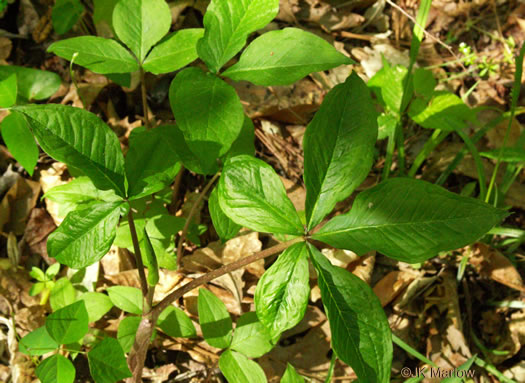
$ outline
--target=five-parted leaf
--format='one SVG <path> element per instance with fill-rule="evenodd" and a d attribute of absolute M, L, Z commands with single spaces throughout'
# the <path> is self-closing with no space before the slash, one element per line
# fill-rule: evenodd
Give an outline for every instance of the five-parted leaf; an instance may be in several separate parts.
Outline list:
<path fill-rule="evenodd" d="M 370 94 L 363 80 L 354 72 L 344 83 L 337 86 L 330 91 L 324 100 L 322 106 L 306 129 L 303 144 L 305 154 L 304 177 L 307 192 L 306 201 L 306 215 L 309 229 L 314 228 L 335 207 L 336 203 L 348 197 L 366 177 L 372 167 L 374 148 L 377 137 L 377 115 Z"/>
<path fill-rule="evenodd" d="M 330 69 L 344 64 L 348 65 L 354 62 L 339 52 L 331 45 L 320 37 L 297 28 L 284 28 L 286 29 L 267 32 L 253 41 L 242 54 L 239 62 L 229 68 L 224 72 L 225 76 L 237 81 L 246 80 L 258 85 L 270 86 L 274 85 L 289 85 L 313 72 L 318 72 Z"/>
<path fill-rule="evenodd" d="M 114 30 L 117 36 L 135 55 L 142 64 L 150 49 L 168 33 L 171 25 L 171 13 L 168 4 L 163 0 L 120 0 L 115 6 L 112 17 Z"/>
<path fill-rule="evenodd" d="M 243 47 L 249 34 L 264 27 L 277 15 L 279 8 L 279 0 L 231 0 L 227 1 L 219 0 L 212 0 L 208 7 L 204 17 L 205 35 L 199 42 L 197 48 L 200 58 L 205 62 L 212 72 L 218 72 L 223 65 L 237 54 Z"/>
<path fill-rule="evenodd" d="M 185 142 L 190 151 L 198 158 L 205 172 L 213 172 L 217 167 L 217 159 L 226 153 L 239 135 L 245 120 L 243 109 L 238 96 L 234 89 L 220 78 L 210 73 L 205 73 L 198 68 L 188 68 L 178 73 L 170 88 L 170 102 L 178 127 L 184 136 Z"/>
<path fill-rule="evenodd" d="M 180 30 L 165 37 L 160 43 L 155 46 L 145 60 L 143 66 L 144 70 L 156 74 L 166 73 L 175 71 L 185 66 L 193 61 L 198 57 L 196 48 L 197 42 L 204 35 L 204 30 L 200 28 L 193 28 Z"/>
<path fill-rule="evenodd" d="M 81 170 L 91 179 L 97 188 L 104 190 L 113 189 L 121 196 L 125 196 L 124 173 L 124 159 L 117 136 L 101 119 L 91 113 L 81 109 L 63 105 L 31 105 L 18 107 L 14 109 L 26 116 L 29 125 L 43 150 L 55 159 Z"/>
<path fill-rule="evenodd" d="M 32 176 L 38 160 L 39 152 L 37 145 L 24 116 L 14 110 L 12 113 L 4 118 L 1 123 L 1 133 L 5 143 L 13 156 L 27 171 Z"/>
<path fill-rule="evenodd" d="M 77 54 L 74 59 L 74 63 L 89 69 L 94 72 L 102 74 L 121 73 L 130 73 L 139 69 L 138 63 L 129 51 L 116 41 L 94 36 L 81 36 L 55 42 L 47 50 L 71 62 L 75 53 Z"/>
<path fill-rule="evenodd" d="M 116 382 L 132 376 L 127 364 L 125 356 L 122 348 L 117 340 L 113 338 L 106 337 L 90 351 L 87 354 L 91 375 L 95 382 L 96 383 L 114 383 Z"/>
<path fill-rule="evenodd" d="M 393 351 L 390 327 L 386 316 L 377 297 L 369 286 L 358 277 L 342 268 L 334 266 L 313 245 L 308 244 L 311 259 L 318 274 L 318 282 L 324 307 L 330 324 L 332 346 L 338 358 L 352 367 L 361 382 L 384 383 L 390 382 L 390 371 Z"/>
<path fill-rule="evenodd" d="M 219 183 L 218 195 L 221 208 L 226 215 L 236 223 L 256 231 L 297 235 L 302 235 L 304 231 L 299 217 L 292 203 L 286 194 L 284 186 L 272 167 L 263 161 L 247 155 L 242 155 L 231 158 L 225 165 Z"/>
<path fill-rule="evenodd" d="M 130 135 L 129 144 L 129 149 L 125 159 L 125 166 L 128 183 L 128 196 L 132 199 L 137 199 L 161 190 L 170 184 L 180 169 L 177 154 L 169 143 L 175 139 L 174 130 L 169 126 L 165 125 L 149 130 L 142 128 L 134 129 Z"/>
<path fill-rule="evenodd" d="M 42 383 L 74 383 L 76 372 L 74 365 L 65 357 L 59 354 L 56 354 L 43 360 L 38 366 L 35 371 L 35 373 Z"/>
<path fill-rule="evenodd" d="M 46 319 L 46 329 L 50 336 L 59 344 L 67 344 L 76 342 L 82 339 L 89 329 L 88 314 L 83 301 L 77 301 L 50 314 Z"/>
<path fill-rule="evenodd" d="M 451 250 L 464 246 L 477 240 L 503 219 L 507 214 L 504 210 L 498 209 L 473 198 L 461 196 L 424 181 L 406 178 L 393 178 L 363 192 L 358 195 L 349 213 L 335 217 L 312 237 L 338 248 L 348 249 L 360 254 L 375 250 L 395 259 L 411 263 L 421 262 L 435 255 L 441 251 Z"/>
<path fill-rule="evenodd" d="M 224 303 L 211 292 L 203 288 L 199 289 L 198 308 L 199 320 L 204 338 L 208 344 L 214 347 L 221 348 L 228 348 L 232 339 L 232 321 Z"/>
<path fill-rule="evenodd" d="M 116 228 L 121 214 L 122 202 L 95 203 L 87 210 L 82 209 L 70 212 L 60 226 L 49 237 L 47 244 L 47 248 L 49 255 L 61 263 L 73 268 L 79 269 L 90 265 L 101 259 L 109 250 L 113 242 L 116 235 Z"/>
<path fill-rule="evenodd" d="M 221 354 L 219 361 L 219 368 L 229 383 L 266 383 L 267 380 L 263 370 L 257 363 L 249 359 L 245 356 L 235 351 L 227 350 Z"/>
<path fill-rule="evenodd" d="M 278 337 L 282 332 L 293 327 L 299 323 L 303 317 L 307 307 L 310 292 L 309 277 L 308 254 L 306 244 L 302 242 L 294 245 L 285 250 L 276 261 L 263 275 L 257 284 L 255 295 L 255 305 L 258 318 L 269 330 L 272 338 Z"/>

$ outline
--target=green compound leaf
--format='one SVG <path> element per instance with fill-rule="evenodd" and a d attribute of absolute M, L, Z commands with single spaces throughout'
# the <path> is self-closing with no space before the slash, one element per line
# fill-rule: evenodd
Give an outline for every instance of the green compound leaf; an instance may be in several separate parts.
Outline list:
<path fill-rule="evenodd" d="M 171 13 L 168 4 L 163 0 L 120 0 L 114 7 L 112 19 L 115 32 L 118 37 L 136 56 L 140 62 L 144 62 L 146 56 L 152 47 L 168 33 L 171 25 Z"/>
<path fill-rule="evenodd" d="M 234 333 L 232 343 L 230 348 L 243 354 L 251 358 L 257 358 L 262 356 L 271 350 L 273 347 L 272 337 L 267 327 L 260 322 L 255 312 L 249 312 L 242 315 L 238 320 Z"/>
<path fill-rule="evenodd" d="M 117 333 L 117 337 L 118 341 L 122 348 L 125 353 L 129 353 L 131 350 L 135 341 L 136 335 L 141 321 L 141 317 L 135 316 L 127 316 L 120 322 Z"/>
<path fill-rule="evenodd" d="M 256 231 L 297 235 L 302 235 L 304 231 L 301 221 L 292 203 L 286 194 L 284 186 L 272 167 L 261 160 L 247 155 L 239 155 L 229 160 L 225 165 L 220 179 L 218 192 L 221 209 L 236 223 Z"/>
<path fill-rule="evenodd" d="M 168 335 L 177 338 L 181 337 L 186 338 L 191 338 L 196 336 L 196 331 L 195 327 L 193 323 L 186 313 L 180 309 L 174 306 L 168 306 L 160 315 L 158 321 L 158 325 L 161 330 Z"/>
<path fill-rule="evenodd" d="M 27 355 L 38 356 L 43 355 L 58 349 L 59 345 L 49 334 L 45 325 L 31 332 L 22 338 L 19 343 L 19 351 Z"/>
<path fill-rule="evenodd" d="M 52 11 L 51 18 L 54 30 L 57 34 L 61 35 L 66 33 L 78 22 L 84 11 L 84 7 L 80 1 L 81 0 L 57 0 L 54 5 Z"/>
<path fill-rule="evenodd" d="M 303 383 L 305 382 L 303 377 L 298 374 L 293 366 L 289 363 L 288 363 L 284 374 L 281 380 L 281 383 Z"/>
<path fill-rule="evenodd" d="M 304 178 L 307 192 L 306 201 L 306 215 L 309 229 L 314 228 L 335 207 L 336 203 L 348 197 L 367 176 L 373 163 L 374 146 L 378 135 L 377 118 L 377 113 L 366 85 L 355 72 L 342 84 L 338 85 L 329 92 L 323 102 L 320 109 L 306 129 L 303 143 L 305 156 L 304 167 Z"/>
<path fill-rule="evenodd" d="M 0 81 L 16 73 L 17 79 L 18 95 L 27 100 L 43 100 L 52 96 L 59 88 L 61 84 L 61 79 L 57 74 L 52 72 L 10 65 L 8 66 L 0 66 Z"/>
<path fill-rule="evenodd" d="M 359 278 L 346 270 L 332 265 L 314 246 L 308 244 L 311 259 L 318 274 L 318 281 L 322 299 L 329 322 L 332 336 L 332 347 L 338 358 L 353 368 L 361 382 L 369 382 L 386 383 L 390 382 L 390 373 L 393 351 L 390 327 L 386 316 L 377 297 L 369 286 Z"/>
<path fill-rule="evenodd" d="M 32 133 L 24 116 L 17 112 L 13 111 L 1 121 L 1 129 L 2 137 L 9 150 L 13 156 L 24 168 L 32 176 L 38 160 L 39 150 Z"/>
<path fill-rule="evenodd" d="M 126 312 L 139 315 L 143 313 L 143 298 L 140 289 L 134 287 L 124 286 L 114 286 L 107 288 L 108 294 L 111 301 L 115 306 Z"/>
<path fill-rule="evenodd" d="M 127 364 L 124 352 L 118 341 L 112 338 L 106 337 L 87 354 L 91 375 L 95 382 L 96 383 L 113 383 L 132 376 Z"/>
<path fill-rule="evenodd" d="M 78 298 L 83 301 L 84 301 L 88 315 L 89 323 L 93 323 L 97 321 L 103 317 L 113 306 L 113 304 L 108 296 L 102 293 L 96 292 L 88 292 L 83 294 Z"/>
<path fill-rule="evenodd" d="M 227 1 L 219 0 L 212 0 L 204 16 L 205 35 L 198 43 L 197 48 L 200 58 L 205 62 L 212 72 L 218 72 L 220 68 L 238 53 L 246 43 L 247 38 L 249 34 L 266 26 L 277 14 L 279 10 L 279 0 L 231 0 Z"/>
<path fill-rule="evenodd" d="M 54 53 L 58 56 L 71 61 L 76 52 L 77 55 L 74 59 L 74 63 L 89 69 L 96 73 L 102 74 L 123 73 L 130 73 L 138 70 L 139 68 L 137 61 L 123 46 L 116 41 L 94 36 L 82 36 L 59 41 L 52 44 L 47 51 Z"/>
<path fill-rule="evenodd" d="M 263 275 L 257 285 L 255 293 L 255 305 L 258 318 L 269 330 L 273 339 L 279 336 L 282 332 L 295 326 L 302 320 L 306 310 L 310 293 L 309 278 L 308 253 L 306 244 L 302 242 L 291 246 L 280 255 L 277 260 Z"/>
<path fill-rule="evenodd" d="M 130 135 L 129 144 L 129 149 L 125 159 L 125 165 L 128 184 L 128 196 L 137 199 L 152 194 L 161 190 L 172 183 L 174 178 L 180 169 L 177 154 L 170 144 L 176 137 L 173 129 L 169 126 L 164 125 L 150 130 L 143 128 L 134 129 Z"/>
<path fill-rule="evenodd" d="M 218 189 L 216 186 L 211 193 L 208 202 L 208 207 L 213 225 L 219 237 L 223 243 L 232 238 L 235 237 L 241 228 L 241 226 L 232 221 L 223 211 L 220 206 L 218 196 Z"/>
<path fill-rule="evenodd" d="M 180 30 L 167 36 L 157 45 L 152 50 L 145 60 L 143 65 L 143 69 L 156 75 L 166 73 L 173 72 L 187 65 L 198 58 L 197 50 L 196 46 L 198 41 L 204 34 L 204 29 L 198 28 Z"/>
<path fill-rule="evenodd" d="M 219 363 L 219 368 L 229 383 L 266 383 L 267 380 L 263 370 L 258 364 L 239 353 L 231 350 L 227 350 L 220 356 Z"/>
<path fill-rule="evenodd" d="M 198 308 L 199 320 L 204 338 L 209 345 L 218 348 L 228 348 L 232 340 L 232 321 L 224 303 L 211 292 L 203 288 L 199 289 Z"/>
<path fill-rule="evenodd" d="M 76 298 L 77 292 L 70 281 L 64 277 L 56 281 L 51 291 L 50 296 L 50 304 L 53 311 L 57 311 L 57 310 L 67 306 L 75 302 Z"/>
<path fill-rule="evenodd" d="M 69 359 L 59 354 L 56 354 L 43 360 L 38 366 L 35 371 L 35 373 L 42 383 L 73 383 L 75 379 L 76 371 L 74 366 Z"/>
<path fill-rule="evenodd" d="M 498 209 L 472 198 L 461 196 L 424 181 L 406 178 L 394 178 L 384 182 L 359 194 L 355 200 L 349 213 L 335 217 L 312 237 L 338 248 L 349 249 L 361 255 L 372 250 L 376 250 L 392 258 L 409 263 L 422 262 L 434 256 L 439 252 L 456 249 L 476 241 L 502 220 L 507 214 L 504 210 Z"/>
<path fill-rule="evenodd" d="M 113 189 L 121 196 L 125 195 L 124 176 L 124 159 L 117 136 L 102 120 L 92 113 L 81 109 L 63 105 L 28 105 L 30 106 L 15 107 L 15 110 L 25 115 L 31 128 L 43 150 L 56 160 L 83 171 L 90 178 L 97 188 L 104 190 Z"/>
<path fill-rule="evenodd" d="M 242 54 L 239 62 L 225 71 L 223 75 L 237 81 L 244 80 L 249 81 L 257 85 L 269 86 L 276 85 L 288 85 L 293 83 L 313 72 L 317 72 L 330 69 L 344 64 L 349 65 L 355 62 L 341 54 L 330 44 L 321 38 L 311 33 L 295 28 L 287 28 L 280 30 L 267 32 L 253 41 Z"/>
<path fill-rule="evenodd" d="M 217 159 L 226 153 L 238 137 L 245 122 L 243 108 L 235 89 L 218 77 L 209 73 L 205 73 L 197 68 L 188 68 L 178 73 L 170 88 L 170 104 L 179 128 L 189 149 L 200 161 L 203 171 L 210 173 L 217 169 Z"/>
<path fill-rule="evenodd" d="M 88 314 L 83 301 L 78 301 L 74 303 L 58 310 L 47 317 L 45 325 L 48 333 L 58 344 L 67 344 L 74 343 L 82 339 L 87 334 L 89 327 Z"/>
<path fill-rule="evenodd" d="M 10 107 L 16 103 L 18 86 L 17 88 L 17 78 L 16 74 L 12 74 L 4 79 L 0 80 L 0 108 L 6 108 Z"/>
<path fill-rule="evenodd" d="M 76 210 L 69 213 L 58 229 L 50 235 L 47 244 L 47 249 L 50 256 L 55 258 L 60 263 L 76 269 L 86 267 L 100 260 L 109 250 L 116 236 L 116 227 L 119 221 L 123 204 L 122 202 L 95 203 L 88 209 Z"/>

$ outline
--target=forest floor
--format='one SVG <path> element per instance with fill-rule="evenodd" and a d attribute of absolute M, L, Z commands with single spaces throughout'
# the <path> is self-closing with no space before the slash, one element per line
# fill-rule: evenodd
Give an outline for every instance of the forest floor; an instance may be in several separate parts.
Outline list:
<path fill-rule="evenodd" d="M 517 229 L 511 237 L 503 232 L 487 241 L 444 254 L 416 266 L 398 262 L 374 253 L 359 257 L 349 251 L 326 249 L 322 251 L 337 265 L 346 268 L 370 284 L 384 307 L 395 335 L 443 369 L 458 367 L 474 354 L 482 360 L 473 366 L 476 382 L 525 381 L 525 245 L 525 172 L 520 172 L 504 200 L 512 213 L 501 226 Z M 302 138 L 307 125 L 329 89 L 344 80 L 353 69 L 368 80 L 380 69 L 383 56 L 390 63 L 408 65 L 413 22 L 419 2 L 413 0 L 281 0 L 280 14 L 265 30 L 295 26 L 309 30 L 329 41 L 359 64 L 312 75 L 291 86 L 267 88 L 231 82 L 240 96 L 248 116 L 254 121 L 257 154 L 278 171 L 297 209 L 304 209 Z M 40 297 L 27 294 L 35 282 L 28 273 L 34 265 L 44 269 L 55 260 L 48 258 L 45 239 L 60 223 L 57 205 L 41 196 L 48 190 L 71 179 L 66 167 L 41 152 L 33 177 L 19 166 L 2 143 L 0 158 L 0 382 L 9 382 L 16 370 L 18 383 L 35 381 L 33 360 L 17 351 L 16 339 L 41 326 L 51 307 L 40 304 Z M 470 107 L 491 106 L 478 115 L 482 125 L 509 108 L 517 48 L 525 39 L 525 2 L 489 0 L 463 1 L 434 0 L 416 65 L 431 69 L 438 80 L 438 87 L 458 94 Z M 48 70 L 61 75 L 62 87 L 47 101 L 86 108 L 103 118 L 118 135 L 125 151 L 131 130 L 143 124 L 139 80 L 133 76 L 129 87 L 120 86 L 105 77 L 74 66 L 76 86 L 72 80 L 69 63 L 45 51 L 52 42 L 67 37 L 87 34 L 111 36 L 107 15 L 93 15 L 88 7 L 81 21 L 64 37 L 54 33 L 50 23 L 51 0 L 23 0 L 12 3 L 0 17 L 0 65 L 17 65 Z M 299 373 L 315 382 L 325 382 L 331 359 L 330 329 L 321 304 L 316 278 L 312 275 L 312 291 L 306 316 L 298 326 L 286 332 L 276 348 L 258 360 L 270 382 L 277 382 L 289 361 Z M 175 339 L 159 333 L 151 346 L 144 377 L 154 382 L 220 382 L 217 351 L 200 339 Z M 209 212 L 204 204 L 198 218 L 200 224 L 210 228 L 200 236 L 201 248 L 188 244 L 183 265 L 187 275 L 162 270 L 159 295 L 197 275 L 272 245 L 277 239 L 248 231 L 222 245 L 211 226 Z M 256 283 L 266 268 L 262 261 L 239 271 L 229 279 L 209 284 L 209 288 L 223 300 L 233 317 L 253 308 L 253 295 Z M 139 281 L 128 251 L 114 247 L 100 264 L 97 286 L 99 291 L 116 284 L 139 287 Z M 464 145 L 458 135 L 450 134 L 425 160 L 415 177 L 434 182 Z M 174 74 L 146 77 L 149 108 L 156 121 L 173 121 L 167 93 Z M 169 0 L 174 21 L 172 29 L 201 27 L 207 0 Z M 171 213 L 185 217 L 205 183 L 202 177 L 185 171 L 174 200 L 169 203 Z M 468 194 L 477 178 L 475 163 L 468 154 L 443 184 L 449 191 Z M 404 135 L 407 169 L 433 132 L 408 123 Z M 395 346 L 392 381 L 405 381 L 400 375 L 401 368 L 423 365 L 413 354 Z M 479 151 L 501 147 L 507 124 L 505 120 L 476 143 Z M 358 190 L 375 185 L 381 177 L 387 141 L 381 139 L 373 171 Z M 114 335 L 121 319 L 116 308 L 97 323 L 99 329 Z M 337 361 L 332 382 L 351 381 L 356 378 L 349 366 Z M 192 318 L 197 318 L 196 291 L 185 295 L 182 305 Z M 77 381 L 89 381 L 86 360 L 81 354 L 76 359 Z M 518 113 L 510 131 L 513 142 L 522 134 L 525 115 Z M 486 177 L 490 179 L 495 161 L 484 159 Z M 338 212 L 349 210 L 351 197 L 337 205 Z M 472 62 L 464 61 L 465 48 L 473 54 Z M 399 163 L 393 160 L 391 173 L 399 172 Z M 525 91 L 517 104 L 525 107 Z M 0 120 L 7 114 L 0 111 Z M 465 272 L 458 278 L 458 269 Z"/>

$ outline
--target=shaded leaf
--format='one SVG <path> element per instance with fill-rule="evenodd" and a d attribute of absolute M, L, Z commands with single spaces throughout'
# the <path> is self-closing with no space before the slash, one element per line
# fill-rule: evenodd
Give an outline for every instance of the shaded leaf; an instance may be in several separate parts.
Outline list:
<path fill-rule="evenodd" d="M 133 346 L 139 326 L 141 321 L 141 317 L 135 316 L 128 316 L 121 320 L 118 329 L 117 333 L 117 337 L 118 341 L 122 348 L 125 353 L 129 353 Z"/>
<path fill-rule="evenodd" d="M 52 72 L 12 65 L 6 66 L 0 66 L 0 79 L 4 79 L 13 74 L 17 74 L 17 79 L 18 95 L 27 100 L 43 100 L 49 98 L 56 92 L 57 92 L 61 84 L 61 79 L 57 74 Z"/>
<path fill-rule="evenodd" d="M 399 116 L 402 110 L 405 110 L 407 104 L 411 98 L 407 96 L 403 97 L 406 83 L 409 79 L 407 68 L 401 65 L 390 66 L 387 62 L 384 62 L 384 66 L 369 80 L 367 85 L 374 93 L 380 102 L 392 112 Z M 410 82 L 408 89 L 409 94 L 413 92 L 413 84 Z M 405 100 L 405 105 L 402 105 L 403 100 Z"/>
<path fill-rule="evenodd" d="M 338 248 L 348 249 L 360 254 L 375 250 L 395 259 L 411 263 L 421 262 L 434 256 L 441 251 L 452 250 L 469 244 L 477 240 L 503 219 L 507 214 L 504 210 L 498 209 L 472 198 L 460 196 L 438 186 L 419 180 L 404 178 L 394 178 L 384 182 L 359 194 L 355 200 L 350 212 L 333 218 L 317 233 L 312 237 Z"/>
<path fill-rule="evenodd" d="M 499 158 L 504 162 L 515 163 L 525 163 L 525 148 L 513 147 L 507 147 L 503 148 L 500 148 L 485 152 L 480 153 L 481 156 L 495 160 Z"/>
<path fill-rule="evenodd" d="M 311 73 L 327 70 L 344 64 L 348 65 L 354 63 L 353 61 L 337 51 L 334 47 L 320 37 L 297 28 L 284 28 L 286 29 L 267 32 L 253 41 L 242 54 L 239 62 L 226 70 L 223 75 L 237 81 L 244 80 L 249 81 L 257 85 L 269 86 L 276 85 L 289 85 Z"/>
<path fill-rule="evenodd" d="M 191 338 L 196 336 L 196 331 L 195 327 L 193 323 L 186 313 L 180 309 L 174 306 L 168 306 L 160 315 L 158 321 L 158 326 L 162 331 L 170 336 L 178 338 L 178 337 Z"/>
<path fill-rule="evenodd" d="M 67 33 L 78 21 L 84 12 L 84 8 L 80 0 L 57 0 L 54 5 L 52 11 L 51 18 L 54 30 L 57 34 L 61 35 Z"/>
<path fill-rule="evenodd" d="M 213 225 L 219 237 L 223 243 L 232 238 L 235 237 L 241 228 L 241 226 L 232 221 L 223 211 L 220 206 L 218 198 L 218 189 L 216 186 L 211 193 L 208 202 L 208 207 Z"/>
<path fill-rule="evenodd" d="M 56 281 L 51 291 L 50 296 L 50 304 L 53 311 L 57 311 L 57 310 L 67 306 L 75 302 L 76 298 L 76 291 L 69 279 L 65 278 L 61 278 Z"/>
<path fill-rule="evenodd" d="M 1 123 L 1 129 L 2 137 L 9 150 L 13 156 L 24 168 L 32 176 L 38 160 L 39 152 L 38 148 L 32 133 L 24 116 L 17 112 L 14 111 L 4 118 Z"/>
<path fill-rule="evenodd" d="M 88 324 L 88 315 L 83 301 L 77 301 L 77 302 L 62 308 L 51 314 L 46 319 L 46 329 L 50 336 L 59 344 L 67 344 L 74 343 L 82 339 L 87 333 L 89 329 Z"/>
<path fill-rule="evenodd" d="M 228 348 L 232 339 L 232 321 L 224 303 L 211 292 L 203 288 L 199 289 L 198 308 L 199 320 L 204 338 L 209 345 L 218 348 Z"/>
<path fill-rule="evenodd" d="M 390 382 L 390 372 L 393 354 L 393 349 L 389 324 L 386 316 L 377 297 L 368 285 L 359 278 L 346 270 L 332 265 L 314 246 L 308 243 L 311 259 L 318 274 L 318 281 L 324 307 L 330 324 L 332 347 L 338 358 L 352 367 L 361 382 L 369 382 L 386 383 Z"/>
<path fill-rule="evenodd" d="M 42 383 L 74 383 L 76 372 L 74 365 L 65 357 L 59 354 L 56 354 L 43 360 L 38 366 L 35 371 L 35 373 Z"/>
<path fill-rule="evenodd" d="M 136 59 L 120 44 L 116 41 L 94 36 L 81 36 L 54 42 L 47 50 L 71 62 L 75 52 L 77 55 L 74 60 L 75 64 L 80 65 L 91 70 L 96 73 L 104 74 L 119 73 L 130 73 L 139 69 Z"/>
<path fill-rule="evenodd" d="M 96 383 L 113 383 L 132 376 L 132 375 L 127 365 L 126 359 L 122 348 L 117 340 L 112 338 L 106 337 L 87 354 L 91 375 L 95 382 Z"/>
<path fill-rule="evenodd" d="M 225 214 L 236 223 L 256 231 L 300 235 L 304 232 L 303 226 L 292 203 L 286 194 L 285 188 L 280 179 L 271 166 L 260 160 L 247 155 L 241 155 L 232 158 L 225 165 L 219 183 L 218 193 L 220 206 Z"/>
<path fill-rule="evenodd" d="M 260 322 L 255 312 L 249 312 L 244 314 L 238 319 L 236 328 L 235 329 L 231 346 L 231 349 L 239 352 L 251 358 L 257 358 L 262 356 L 271 350 L 273 347 L 272 337 L 267 327 Z"/>
<path fill-rule="evenodd" d="M 96 292 L 88 292 L 83 294 L 78 298 L 83 301 L 84 301 L 88 315 L 88 319 L 90 323 L 96 322 L 104 316 L 113 306 L 113 304 L 108 296 L 102 293 Z"/>

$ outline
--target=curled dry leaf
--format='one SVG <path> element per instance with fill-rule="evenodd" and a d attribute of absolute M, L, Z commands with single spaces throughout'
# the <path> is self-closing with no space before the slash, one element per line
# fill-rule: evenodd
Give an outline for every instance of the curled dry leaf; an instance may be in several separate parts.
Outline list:
<path fill-rule="evenodd" d="M 3 232 L 13 232 L 18 235 L 24 234 L 24 232 L 27 220 L 31 211 L 36 204 L 40 191 L 40 183 L 20 177 L 5 195 L 0 203 L 0 227 Z"/>
<path fill-rule="evenodd" d="M 470 264 L 475 267 L 478 273 L 483 276 L 491 279 L 506 286 L 520 291 L 525 292 L 525 288 L 521 276 L 509 259 L 498 251 L 482 243 L 477 243 L 471 247 L 472 253 L 469 259 Z"/>
<path fill-rule="evenodd" d="M 391 271 L 380 280 L 376 284 L 373 289 L 374 293 L 378 296 L 382 306 L 384 307 L 394 300 L 417 276 L 418 274 L 413 272 L 405 271 Z"/>

